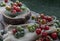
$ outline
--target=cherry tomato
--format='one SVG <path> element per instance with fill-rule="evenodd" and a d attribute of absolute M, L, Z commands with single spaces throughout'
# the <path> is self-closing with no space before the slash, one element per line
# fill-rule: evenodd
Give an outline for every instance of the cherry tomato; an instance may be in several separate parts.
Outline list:
<path fill-rule="evenodd" d="M 42 24 L 46 24 L 47 23 L 46 19 L 42 19 L 41 22 Z"/>
<path fill-rule="evenodd" d="M 37 30 L 36 28 L 36 33 L 37 35 L 41 34 L 41 29 L 39 27 Z"/>
<path fill-rule="evenodd" d="M 50 22 L 52 21 L 52 17 L 50 16 L 48 16 L 47 21 Z"/>
<path fill-rule="evenodd" d="M 21 10 L 20 7 L 17 7 L 16 11 L 19 12 L 23 11 Z"/>
<path fill-rule="evenodd" d="M 40 25 L 41 30 L 45 28 L 45 26 L 44 25 Z"/>
<path fill-rule="evenodd" d="M 9 0 L 4 0 L 5 3 L 9 2 L 7 1 Z"/>
<path fill-rule="evenodd" d="M 13 3 L 13 6 L 18 6 L 18 4 L 17 3 Z"/>
<path fill-rule="evenodd" d="M 12 30 L 13 34 L 14 34 L 18 31 L 15 29 Z"/>
<path fill-rule="evenodd" d="M 43 19 L 46 19 L 46 21 L 48 17 L 46 16 L 45 15 Z"/>
<path fill-rule="evenodd" d="M 19 1 L 18 6 L 22 6 L 22 3 L 20 2 Z"/>
<path fill-rule="evenodd" d="M 57 39 L 58 35 L 57 37 L 57 32 L 56 34 L 55 32 L 51 34 L 51 36 L 53 39 Z"/>
<path fill-rule="evenodd" d="M 47 24 L 44 29 L 47 30 L 49 30 L 49 26 Z"/>
<path fill-rule="evenodd" d="M 16 10 L 18 8 L 15 6 L 13 6 L 12 9 Z"/>
<path fill-rule="evenodd" d="M 43 19 L 45 15 L 44 14 L 40 14 L 41 18 Z"/>
<path fill-rule="evenodd" d="M 15 14 L 16 12 L 16 10 L 12 10 L 12 14 Z"/>
<path fill-rule="evenodd" d="M 47 32 L 42 32 L 42 37 L 46 37 L 47 36 Z"/>

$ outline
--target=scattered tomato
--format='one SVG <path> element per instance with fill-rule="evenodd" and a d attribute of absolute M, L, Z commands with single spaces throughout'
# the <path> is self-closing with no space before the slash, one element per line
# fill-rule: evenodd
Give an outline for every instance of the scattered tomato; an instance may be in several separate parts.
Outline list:
<path fill-rule="evenodd" d="M 20 2 L 19 1 L 18 6 L 22 6 L 22 3 Z"/>
<path fill-rule="evenodd" d="M 50 16 L 48 16 L 47 21 L 50 22 L 52 21 L 52 17 Z"/>
<path fill-rule="evenodd" d="M 16 10 L 12 10 L 12 14 L 15 14 L 16 12 Z"/>
<path fill-rule="evenodd" d="M 22 12 L 21 11 L 20 7 L 17 7 L 16 11 L 18 12 Z"/>
<path fill-rule="evenodd" d="M 13 3 L 13 6 L 18 6 L 18 4 L 17 3 Z"/>
<path fill-rule="evenodd" d="M 15 6 L 13 6 L 12 9 L 16 10 L 18 8 Z"/>
<path fill-rule="evenodd" d="M 37 30 L 36 28 L 36 33 L 37 35 L 41 34 L 41 29 L 39 27 Z"/>
<path fill-rule="evenodd" d="M 47 23 L 46 19 L 42 19 L 40 22 L 42 23 L 40 24 L 46 24 Z"/>
<path fill-rule="evenodd" d="M 45 26 L 44 25 L 40 25 L 41 30 L 45 28 Z"/>
<path fill-rule="evenodd" d="M 18 31 L 15 29 L 12 30 L 13 34 L 14 34 Z"/>
<path fill-rule="evenodd" d="M 58 35 L 57 37 L 57 32 L 56 34 L 55 32 L 51 34 L 51 36 L 53 39 L 57 39 Z"/>
<path fill-rule="evenodd" d="M 46 37 L 47 36 L 47 32 L 42 32 L 42 37 Z"/>
<path fill-rule="evenodd" d="M 49 26 L 47 24 L 44 29 L 47 30 L 49 30 Z"/>
<path fill-rule="evenodd" d="M 4 0 L 5 3 L 9 2 L 7 1 L 9 0 Z"/>
<path fill-rule="evenodd" d="M 41 18 L 43 19 L 45 15 L 44 14 L 40 14 Z"/>

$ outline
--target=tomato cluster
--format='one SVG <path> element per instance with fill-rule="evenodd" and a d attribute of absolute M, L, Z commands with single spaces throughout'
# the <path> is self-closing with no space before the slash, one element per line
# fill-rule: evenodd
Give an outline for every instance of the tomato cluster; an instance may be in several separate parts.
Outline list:
<path fill-rule="evenodd" d="M 53 22 L 53 17 L 49 16 L 45 16 L 44 14 L 40 14 L 36 21 L 38 22 L 39 26 L 36 30 L 36 34 L 39 35 L 41 35 L 41 37 L 37 40 L 36 41 L 52 41 L 57 39 L 59 34 L 57 32 L 49 33 L 45 32 L 47 29 L 47 31 L 51 29 L 50 28 L 51 26 L 46 24 L 49 22 L 49 24 L 52 20 Z M 49 35 L 50 38 L 48 38 Z M 51 39 L 52 39 L 53 40 L 51 40 Z"/>
<path fill-rule="evenodd" d="M 22 5 L 22 3 L 18 1 L 14 3 L 11 3 L 11 6 L 6 6 L 6 10 L 10 11 L 14 14 L 18 12 L 22 12 L 22 9 L 20 8 Z"/>

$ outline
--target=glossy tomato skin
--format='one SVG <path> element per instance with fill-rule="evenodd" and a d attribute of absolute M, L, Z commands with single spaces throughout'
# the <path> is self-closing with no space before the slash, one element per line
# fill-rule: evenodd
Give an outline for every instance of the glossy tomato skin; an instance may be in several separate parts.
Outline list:
<path fill-rule="evenodd" d="M 21 7 L 17 7 L 16 11 L 18 12 L 22 12 L 22 9 L 19 8 Z"/>
<path fill-rule="evenodd" d="M 12 14 L 15 14 L 16 12 L 16 10 L 12 10 Z"/>
<path fill-rule="evenodd" d="M 42 32 L 42 37 L 46 37 L 48 35 L 47 32 Z"/>
<path fill-rule="evenodd" d="M 47 24 L 44 29 L 47 30 L 49 30 L 49 26 Z"/>
<path fill-rule="evenodd" d="M 6 6 L 6 10 L 10 11 L 11 9 L 11 7 L 10 6 Z"/>
<path fill-rule="evenodd" d="M 20 2 L 19 1 L 18 6 L 22 6 L 22 3 Z"/>
<path fill-rule="evenodd" d="M 40 15 L 43 20 L 45 15 L 44 14 L 40 14 Z"/>
<path fill-rule="evenodd" d="M 16 10 L 18 8 L 15 6 L 13 6 L 12 9 Z"/>
<path fill-rule="evenodd" d="M 9 0 L 4 0 L 5 3 L 9 2 L 7 1 Z"/>
<path fill-rule="evenodd" d="M 39 27 L 37 30 L 36 28 L 36 33 L 37 35 L 41 34 L 41 29 Z"/>
<path fill-rule="evenodd" d="M 18 31 L 15 29 L 12 30 L 13 34 L 14 34 Z"/>
<path fill-rule="evenodd" d="M 52 17 L 50 16 L 48 16 L 47 21 L 50 22 L 52 21 Z"/>
<path fill-rule="evenodd" d="M 45 15 L 43 19 L 47 20 L 48 17 L 46 16 Z"/>
<path fill-rule="evenodd" d="M 13 6 L 18 6 L 18 4 L 17 3 L 13 3 Z"/>
<path fill-rule="evenodd" d="M 47 23 L 46 19 L 42 19 L 40 22 L 42 23 L 40 24 L 46 24 Z"/>
<path fill-rule="evenodd" d="M 41 29 L 42 30 L 46 27 L 44 25 L 40 25 L 39 29 L 40 27 Z"/>
<path fill-rule="evenodd" d="M 22 10 L 21 11 L 20 7 L 13 6 L 13 9 L 17 11 L 15 12 L 21 12 Z"/>
<path fill-rule="evenodd" d="M 55 32 L 51 34 L 51 36 L 55 41 L 57 38 L 58 37 L 56 32 Z"/>

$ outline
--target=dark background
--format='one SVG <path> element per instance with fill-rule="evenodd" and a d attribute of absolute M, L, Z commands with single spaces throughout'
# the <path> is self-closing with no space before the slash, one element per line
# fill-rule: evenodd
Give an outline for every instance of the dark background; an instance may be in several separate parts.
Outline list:
<path fill-rule="evenodd" d="M 36 12 L 39 13 L 44 13 L 49 15 L 53 15 L 57 16 L 58 19 L 60 19 L 60 0 L 19 0 L 22 2 L 26 4 L 31 10 Z M 11 1 L 16 1 L 14 0 L 13 0 Z"/>

